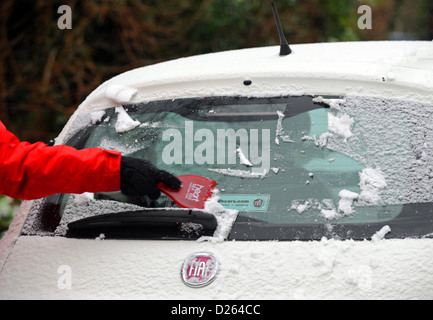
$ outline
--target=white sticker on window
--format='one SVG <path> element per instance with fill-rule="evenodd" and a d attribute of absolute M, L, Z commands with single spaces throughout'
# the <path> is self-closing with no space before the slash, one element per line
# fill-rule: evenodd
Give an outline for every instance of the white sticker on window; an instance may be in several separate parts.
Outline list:
<path fill-rule="evenodd" d="M 220 199 L 219 202 L 225 209 L 230 209 L 242 211 L 257 212 L 268 212 L 270 200 L 270 194 L 219 194 Z"/>

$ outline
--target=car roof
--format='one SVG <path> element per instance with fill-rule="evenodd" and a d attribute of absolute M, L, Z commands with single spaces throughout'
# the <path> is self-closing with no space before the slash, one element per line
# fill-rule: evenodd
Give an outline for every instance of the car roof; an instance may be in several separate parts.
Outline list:
<path fill-rule="evenodd" d="M 339 95 L 343 96 L 348 94 L 382 96 L 431 102 L 433 89 L 433 41 L 367 41 L 365 42 L 345 42 L 300 44 L 292 45 L 292 54 L 281 57 L 277 46 L 236 50 L 200 55 L 168 61 L 127 71 L 103 83 L 91 93 L 79 107 L 71 120 L 77 115 L 116 106 L 159 100 L 212 96 L 253 96 L 257 97 L 298 95 Z"/>

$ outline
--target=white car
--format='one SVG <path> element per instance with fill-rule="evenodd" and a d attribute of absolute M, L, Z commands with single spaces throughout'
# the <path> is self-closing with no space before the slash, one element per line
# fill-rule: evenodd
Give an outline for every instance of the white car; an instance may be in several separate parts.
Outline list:
<path fill-rule="evenodd" d="M 203 210 L 180 209 L 165 195 L 156 201 L 126 199 L 121 193 L 105 194 L 58 195 L 23 203 L 7 234 L 0 242 L 0 299 L 243 299 L 433 299 L 433 43 L 425 41 L 395 42 L 386 41 L 293 45 L 291 55 L 280 56 L 278 47 L 254 48 L 189 57 L 132 70 L 103 83 L 81 104 L 55 142 L 80 148 L 97 147 L 121 151 L 125 155 L 146 159 L 178 176 L 192 174 L 208 177 L 218 183 L 216 191 Z M 251 306 L 248 312 L 261 311 Z"/>

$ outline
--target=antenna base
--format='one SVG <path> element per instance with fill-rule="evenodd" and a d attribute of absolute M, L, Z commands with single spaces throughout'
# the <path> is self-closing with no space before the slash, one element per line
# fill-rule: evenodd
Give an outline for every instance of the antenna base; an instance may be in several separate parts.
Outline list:
<path fill-rule="evenodd" d="M 280 56 L 286 56 L 291 54 L 292 52 L 292 51 L 289 45 L 287 44 L 283 44 L 282 46 L 281 44 L 280 51 Z"/>

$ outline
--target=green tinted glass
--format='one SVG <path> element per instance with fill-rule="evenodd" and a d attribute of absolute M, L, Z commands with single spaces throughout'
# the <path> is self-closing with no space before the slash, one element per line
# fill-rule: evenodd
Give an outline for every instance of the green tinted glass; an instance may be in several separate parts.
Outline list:
<path fill-rule="evenodd" d="M 88 141 L 86 147 L 96 146 L 118 150 L 127 155 L 150 160 L 157 166 L 178 175 L 195 174 L 217 180 L 220 193 L 220 201 L 227 209 L 238 209 L 241 215 L 268 222 L 286 224 L 352 223 L 385 222 L 397 216 L 401 212 L 402 204 L 386 203 L 379 195 L 387 181 L 379 169 L 368 165 L 360 154 L 369 148 L 369 141 L 363 140 L 363 133 L 354 138 L 357 128 L 364 126 L 362 116 L 358 119 L 349 113 L 323 104 L 314 103 L 311 97 L 266 99 L 261 101 L 245 100 L 235 103 L 220 103 L 206 100 L 177 102 L 171 106 L 169 101 L 162 106 L 149 104 L 135 106 L 128 114 L 142 125 L 126 133 L 116 133 L 115 126 L 118 120 L 116 114 L 95 129 Z M 361 187 L 361 178 L 375 184 L 373 201 Z M 148 205 L 159 207 L 174 206 L 167 197 L 163 196 L 157 202 Z M 401 133 L 405 131 L 400 122 Z"/>

